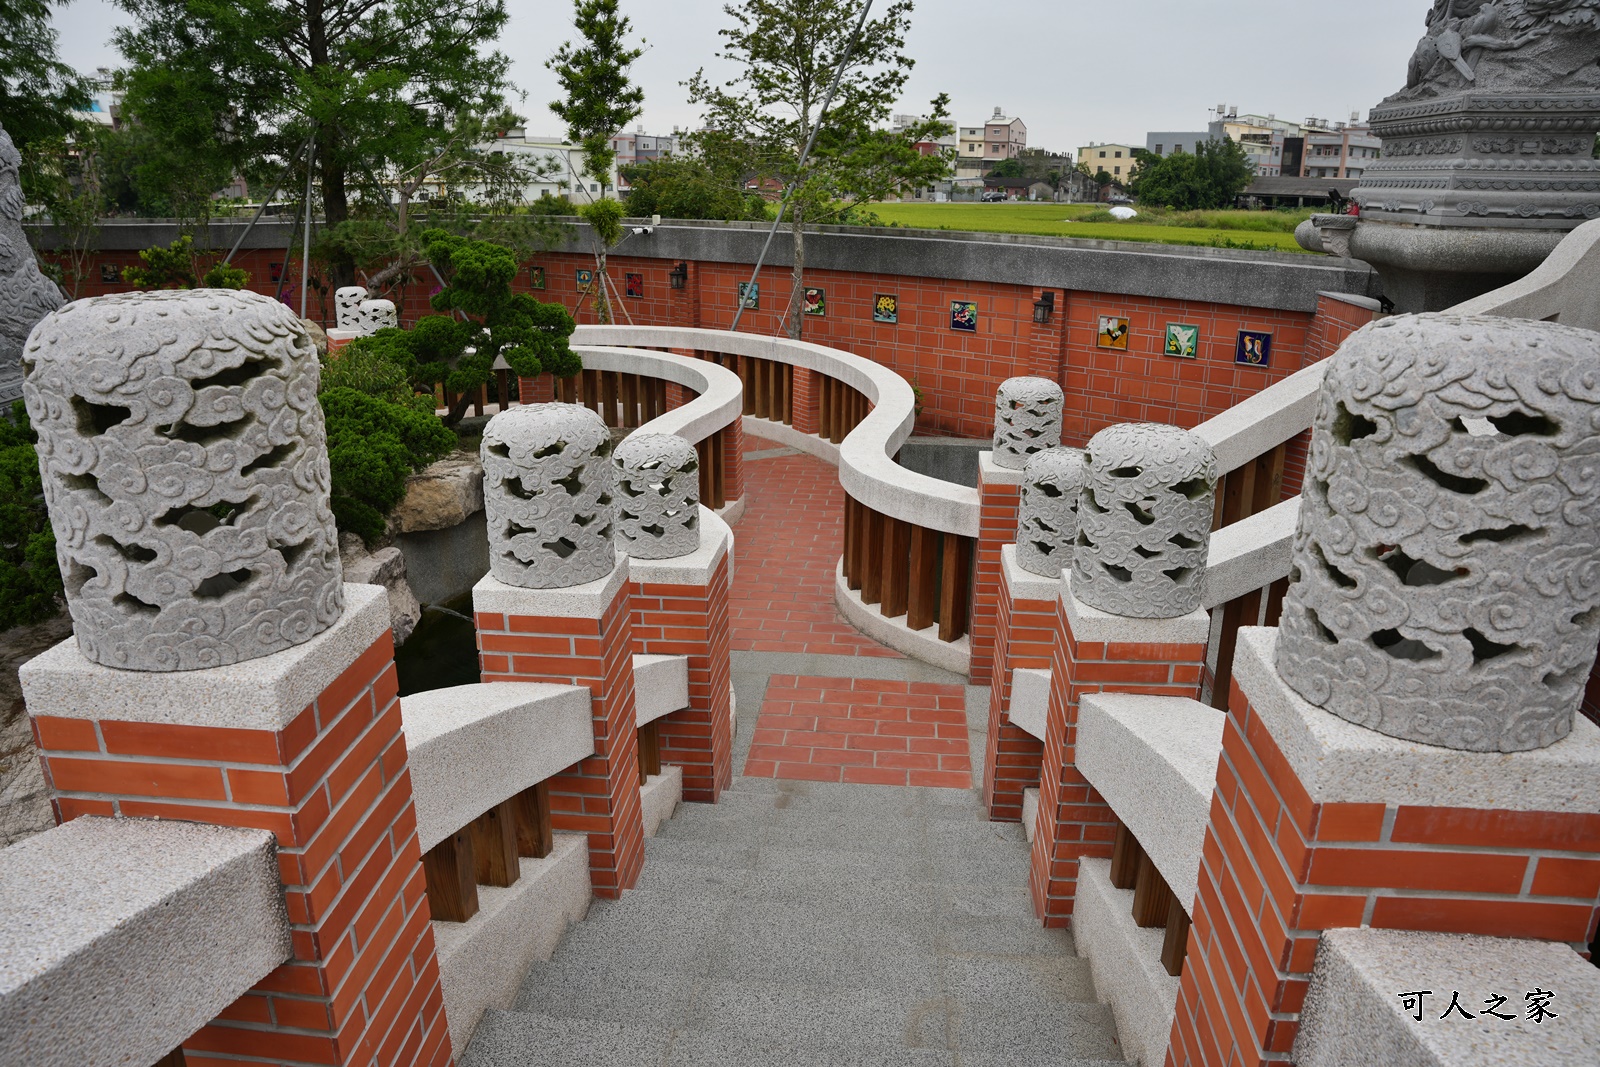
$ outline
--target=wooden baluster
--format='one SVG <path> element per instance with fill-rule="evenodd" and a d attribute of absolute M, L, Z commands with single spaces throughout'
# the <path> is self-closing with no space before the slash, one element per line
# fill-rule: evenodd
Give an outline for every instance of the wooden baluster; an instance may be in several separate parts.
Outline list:
<path fill-rule="evenodd" d="M 500 410 L 505 411 L 510 407 L 511 399 L 510 372 L 506 370 L 495 370 L 496 378 L 497 396 Z"/>
<path fill-rule="evenodd" d="M 743 390 L 742 407 L 742 413 L 746 415 L 753 415 L 755 411 L 755 403 L 752 391 L 751 368 L 752 359 L 746 358 L 734 357 L 735 363 L 733 368 L 740 378 Z"/>
<path fill-rule="evenodd" d="M 907 600 L 907 627 L 915 631 L 924 629 L 932 625 L 936 618 L 937 592 L 940 558 L 938 551 L 938 533 L 917 524 L 911 527 L 909 573 Z"/>
<path fill-rule="evenodd" d="M 695 444 L 698 457 L 699 471 L 699 482 L 701 503 L 715 511 L 713 492 L 714 488 L 713 475 L 710 456 L 711 448 L 710 439 L 705 439 Z"/>
<path fill-rule="evenodd" d="M 186 1067 L 186 1060 L 182 1048 L 180 1047 L 170 1052 L 154 1064 L 154 1067 Z"/>
<path fill-rule="evenodd" d="M 513 885 L 520 875 L 518 853 L 515 802 L 509 799 L 479 816 L 468 827 L 475 859 L 475 874 L 477 884 L 501 887 Z"/>
<path fill-rule="evenodd" d="M 476 865 L 471 837 L 465 827 L 443 840 L 422 856 L 428 901 L 431 917 L 439 921 L 466 922 L 479 910 L 476 877 Z"/>
<path fill-rule="evenodd" d="M 859 520 L 857 512 L 858 506 L 853 498 L 846 494 L 844 500 L 844 526 L 842 544 L 841 567 L 848 588 L 860 588 L 857 579 L 855 544 L 858 533 Z"/>
<path fill-rule="evenodd" d="M 789 364 L 785 364 L 782 369 L 782 422 L 792 426 L 794 421 L 793 406 L 794 381 L 795 367 Z"/>
<path fill-rule="evenodd" d="M 782 421 L 781 379 L 782 364 L 772 361 L 768 361 L 768 380 L 767 384 L 768 402 L 768 418 L 777 421 Z"/>
<path fill-rule="evenodd" d="M 877 604 L 882 600 L 884 533 L 884 515 L 874 509 L 868 509 L 866 526 L 863 531 L 862 546 L 863 567 L 862 600 L 864 604 Z"/>
<path fill-rule="evenodd" d="M 1261 625 L 1269 627 L 1277 627 L 1281 618 L 1284 599 L 1288 586 L 1288 577 L 1273 582 L 1268 588 L 1267 601 Z"/>
<path fill-rule="evenodd" d="M 1118 819 L 1111 863 L 1110 880 L 1114 887 L 1126 890 L 1134 888 L 1137 880 L 1140 859 L 1143 855 L 1143 851 L 1129 828 Z"/>
<path fill-rule="evenodd" d="M 1169 976 L 1177 977 L 1181 975 L 1186 956 L 1187 943 L 1191 922 L 1189 916 L 1176 896 L 1172 896 L 1166 923 L 1166 931 L 1161 954 L 1161 961 Z"/>
<path fill-rule="evenodd" d="M 969 621 L 969 598 L 971 555 L 971 539 L 951 534 L 944 535 L 939 617 L 939 640 L 948 642 L 955 641 L 966 634 Z"/>
<path fill-rule="evenodd" d="M 882 563 L 883 570 L 881 614 L 887 618 L 894 618 L 907 613 L 907 598 L 911 528 L 910 524 L 890 516 L 884 516 Z"/>
<path fill-rule="evenodd" d="M 659 720 L 654 720 L 637 729 L 637 742 L 640 786 L 646 785 L 649 776 L 661 774 L 661 764 L 659 734 Z"/>
<path fill-rule="evenodd" d="M 629 373 L 621 376 L 622 426 L 626 428 L 636 428 L 641 425 L 639 402 L 639 391 L 640 375 Z"/>
<path fill-rule="evenodd" d="M 618 427 L 622 424 L 619 419 L 619 373 L 614 371 L 602 372 L 602 417 L 608 427 Z"/>
<path fill-rule="evenodd" d="M 517 848 L 520 856 L 532 858 L 543 858 L 549 855 L 553 847 L 553 833 L 551 823 L 550 788 L 548 779 L 520 792 L 512 799 L 515 806 Z"/>
<path fill-rule="evenodd" d="M 714 471 L 714 508 L 720 510 L 727 505 L 726 488 L 726 442 L 727 436 L 724 430 L 718 430 L 712 437 L 711 455 Z"/>
<path fill-rule="evenodd" d="M 1141 854 L 1138 873 L 1135 885 L 1132 912 L 1136 925 L 1142 928 L 1153 928 L 1162 926 L 1167 922 L 1168 913 L 1174 898 L 1166 883 L 1147 854 Z"/>

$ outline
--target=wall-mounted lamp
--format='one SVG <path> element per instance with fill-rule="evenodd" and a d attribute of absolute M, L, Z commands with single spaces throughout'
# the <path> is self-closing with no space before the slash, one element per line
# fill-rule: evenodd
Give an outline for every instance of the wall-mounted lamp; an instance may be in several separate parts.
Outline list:
<path fill-rule="evenodd" d="M 680 290 L 685 289 L 688 275 L 687 262 L 680 261 L 669 273 L 670 288 L 674 290 Z"/>
<path fill-rule="evenodd" d="M 1044 325 L 1049 323 L 1053 314 L 1055 303 L 1055 295 L 1053 291 L 1045 291 L 1033 305 L 1033 323 Z"/>

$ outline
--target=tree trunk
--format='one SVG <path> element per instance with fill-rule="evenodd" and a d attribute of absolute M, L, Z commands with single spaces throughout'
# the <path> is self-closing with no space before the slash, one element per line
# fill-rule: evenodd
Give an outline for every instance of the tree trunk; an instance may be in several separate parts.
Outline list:
<path fill-rule="evenodd" d="M 597 320 L 599 324 L 606 325 L 612 322 L 607 284 L 607 252 L 603 245 L 596 255 L 596 273 L 594 281 Z"/>
<path fill-rule="evenodd" d="M 793 241 L 792 287 L 789 300 L 790 316 L 787 326 L 788 338 L 799 341 L 802 335 L 804 308 L 804 273 L 805 259 L 804 236 L 804 224 L 802 212 L 797 206 L 792 216 L 791 226 Z"/>
<path fill-rule="evenodd" d="M 323 224 L 325 232 L 347 220 L 349 213 L 345 168 L 341 165 L 330 165 L 325 161 L 333 157 L 333 137 L 331 133 L 319 137 L 317 148 L 321 173 L 321 188 L 323 203 Z M 355 266 L 353 258 L 347 253 L 334 253 L 327 258 L 333 287 L 353 285 L 355 281 Z"/>

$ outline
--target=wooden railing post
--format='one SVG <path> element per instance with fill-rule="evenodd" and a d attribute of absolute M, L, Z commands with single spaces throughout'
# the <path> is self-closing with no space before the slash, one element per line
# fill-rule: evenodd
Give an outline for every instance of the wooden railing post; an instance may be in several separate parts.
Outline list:
<path fill-rule="evenodd" d="M 882 595 L 881 612 L 885 618 L 894 618 L 907 613 L 909 580 L 911 524 L 892 517 L 884 516 L 882 545 Z"/>
<path fill-rule="evenodd" d="M 469 828 L 475 862 L 477 884 L 509 888 L 521 876 L 518 858 L 515 801 L 508 800 L 475 819 Z"/>
<path fill-rule="evenodd" d="M 440 842 L 422 856 L 430 915 L 436 920 L 452 922 L 465 922 L 479 911 L 476 872 L 476 863 L 471 836 L 467 828 L 462 828 Z"/>
<path fill-rule="evenodd" d="M 1266 510 L 1280 502 L 1287 445 L 1280 445 L 1227 475 L 1223 491 L 1219 492 L 1218 528 L 1237 522 Z M 1227 710 L 1238 630 L 1243 626 L 1256 625 L 1261 613 L 1261 591 L 1257 588 L 1221 606 L 1222 619 L 1217 641 L 1216 664 L 1212 679 L 1211 705 L 1221 710 Z M 1273 584 L 1277 605 L 1268 604 L 1274 622 L 1281 609 L 1282 595 Z"/>
<path fill-rule="evenodd" d="M 917 631 L 925 629 L 933 624 L 937 616 L 938 599 L 937 595 L 941 561 L 939 553 L 939 534 L 920 525 L 911 527 L 909 576 L 907 596 L 907 625 L 910 630 Z"/>
<path fill-rule="evenodd" d="M 640 785 L 646 784 L 648 777 L 661 775 L 661 762 L 659 732 L 659 721 L 655 720 L 638 728 L 638 752 Z"/>
<path fill-rule="evenodd" d="M 522 791 L 513 798 L 518 856 L 533 858 L 543 858 L 549 855 L 553 845 L 553 833 L 551 823 L 550 789 L 548 781 L 542 781 Z"/>
<path fill-rule="evenodd" d="M 862 602 L 869 605 L 877 604 L 881 599 L 884 565 L 883 553 L 884 547 L 884 516 L 878 511 L 867 508 L 866 523 L 862 533 L 861 544 L 863 570 L 862 577 Z"/>
<path fill-rule="evenodd" d="M 939 640 L 952 643 L 966 634 L 969 620 L 971 549 L 971 539 L 946 532 L 943 536 L 939 615 Z"/>

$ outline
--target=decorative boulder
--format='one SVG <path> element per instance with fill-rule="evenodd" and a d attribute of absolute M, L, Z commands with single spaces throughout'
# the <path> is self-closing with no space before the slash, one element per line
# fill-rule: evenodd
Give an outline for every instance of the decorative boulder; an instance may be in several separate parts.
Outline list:
<path fill-rule="evenodd" d="M 504 584 L 526 588 L 561 588 L 583 584 L 608 576 L 616 565 L 616 549 L 613 543 L 613 473 L 610 432 L 598 414 L 577 405 L 548 403 L 512 408 L 491 418 L 485 428 L 481 449 L 491 574 Z"/>
<path fill-rule="evenodd" d="M 60 289 L 42 274 L 21 225 L 26 202 L 20 184 L 21 157 L 5 130 L 0 127 L 0 417 L 6 417 L 13 402 L 21 396 L 23 375 L 21 359 L 29 333 L 43 317 L 61 306 L 63 299 Z"/>
<path fill-rule="evenodd" d="M 1137 618 L 1177 618 L 1201 607 L 1218 473 L 1212 448 L 1194 434 L 1163 424 L 1122 424 L 1102 430 L 1088 443 L 1085 485 L 1078 512 L 1078 535 L 1073 560 L 1072 592 L 1081 602 L 1110 613 Z"/>
<path fill-rule="evenodd" d="M 699 549 L 699 462 L 695 447 L 674 435 L 634 433 L 615 450 L 617 512 L 616 545 L 631 557 L 642 559 L 668 559 L 686 555 Z"/>
<path fill-rule="evenodd" d="M 1016 539 L 1018 564 L 1029 572 L 1058 580 L 1064 568 L 1071 566 L 1077 532 L 1080 494 L 1086 475 L 1083 454 L 1079 450 L 1058 447 L 1035 453 L 1026 464 L 1020 492 L 1019 521 Z"/>
<path fill-rule="evenodd" d="M 292 311 L 255 292 L 203 289 L 110 295 L 77 301 L 46 317 L 31 334 L 25 354 L 25 397 L 38 442 L 44 489 L 78 644 L 88 659 L 112 667 L 156 672 L 208 668 L 256 658 L 302 643 L 336 622 L 344 609 L 337 535 L 328 502 L 330 478 L 322 410 L 317 399 L 320 366 L 310 338 Z"/>
<path fill-rule="evenodd" d="M 368 299 L 368 290 L 363 286 L 346 286 L 335 289 L 336 327 L 341 330 L 360 330 L 362 321 L 361 316 L 361 304 Z"/>
<path fill-rule="evenodd" d="M 1571 732 L 1600 637 L 1600 334 L 1523 319 L 1430 314 L 1390 318 L 1358 331 L 1332 356 L 1321 392 L 1275 663 L 1281 678 L 1307 700 L 1351 722 L 1395 737 L 1468 751 L 1513 752 L 1549 746 Z"/>
<path fill-rule="evenodd" d="M 992 455 L 994 463 L 1003 468 L 1022 470 L 1031 454 L 1060 445 L 1064 396 L 1061 387 L 1053 381 L 1038 377 L 1016 377 L 1003 382 L 997 391 Z"/>
<path fill-rule="evenodd" d="M 365 335 L 371 335 L 382 328 L 398 327 L 398 317 L 394 303 L 386 299 L 365 300 L 360 304 L 358 329 Z"/>

